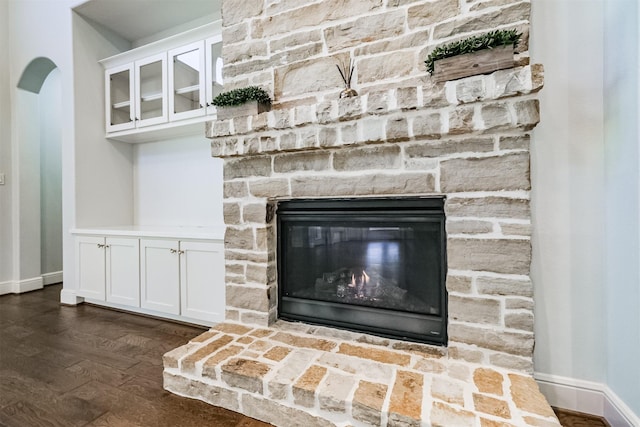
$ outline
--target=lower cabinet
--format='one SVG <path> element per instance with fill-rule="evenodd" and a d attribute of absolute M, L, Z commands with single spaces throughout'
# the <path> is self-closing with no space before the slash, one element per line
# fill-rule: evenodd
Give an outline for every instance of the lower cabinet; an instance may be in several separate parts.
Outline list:
<path fill-rule="evenodd" d="M 78 295 L 90 299 L 94 302 L 104 301 L 126 307 L 139 308 L 144 312 L 189 320 L 199 320 L 210 323 L 223 321 L 225 308 L 224 259 L 223 243 L 219 242 L 148 238 L 77 236 L 76 241 Z"/>
<path fill-rule="evenodd" d="M 76 250 L 78 261 L 76 278 L 78 285 L 78 295 L 88 298 L 139 307 L 140 303 L 139 288 L 139 239 L 127 238 L 82 236 L 76 239 Z"/>

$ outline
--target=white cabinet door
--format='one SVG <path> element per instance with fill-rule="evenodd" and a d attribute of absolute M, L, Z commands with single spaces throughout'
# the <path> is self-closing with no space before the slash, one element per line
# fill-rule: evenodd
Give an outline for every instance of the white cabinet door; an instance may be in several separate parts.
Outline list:
<path fill-rule="evenodd" d="M 136 238 L 122 238 L 108 237 L 106 240 L 106 300 L 109 302 L 138 307 L 140 306 L 140 274 L 139 251 L 139 240 Z"/>
<path fill-rule="evenodd" d="M 201 41 L 168 51 L 169 69 L 169 119 L 172 121 L 194 117 L 203 116 L 205 112 L 205 61 L 204 42 Z"/>
<path fill-rule="evenodd" d="M 224 90 L 223 86 L 222 69 L 223 65 L 222 54 L 222 36 L 220 35 L 209 38 L 205 41 L 205 64 L 206 74 L 205 78 L 206 94 L 206 100 L 207 114 L 211 114 L 216 112 L 216 107 L 212 104 L 212 100 Z"/>
<path fill-rule="evenodd" d="M 225 304 L 225 295 L 224 248 L 222 243 L 187 242 L 183 241 L 180 244 L 180 259 L 181 315 L 186 317 L 213 322 L 219 322 L 224 320 Z"/>
<path fill-rule="evenodd" d="M 166 240 L 141 239 L 140 247 L 141 307 L 152 310 L 173 314 L 180 315 L 180 306 L 178 241 Z"/>
<path fill-rule="evenodd" d="M 135 62 L 135 87 L 136 127 L 150 126 L 167 122 L 168 118 L 167 82 L 166 63 L 166 52 L 164 52 Z"/>
<path fill-rule="evenodd" d="M 105 95 L 106 103 L 105 107 L 106 115 L 106 132 L 112 132 L 135 128 L 134 118 L 135 114 L 135 108 L 133 107 L 134 89 L 133 64 L 126 64 L 105 71 Z"/>
<path fill-rule="evenodd" d="M 105 300 L 105 266 L 104 237 L 97 237 L 84 236 L 76 238 L 76 282 L 78 286 L 77 294 L 83 297 L 100 300 Z"/>

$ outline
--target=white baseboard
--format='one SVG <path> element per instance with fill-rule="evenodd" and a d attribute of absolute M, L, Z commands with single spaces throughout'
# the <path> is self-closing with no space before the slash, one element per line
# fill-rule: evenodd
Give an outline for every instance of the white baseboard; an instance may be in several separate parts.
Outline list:
<path fill-rule="evenodd" d="M 13 292 L 17 294 L 31 291 L 41 289 L 43 288 L 43 280 L 42 276 L 32 278 L 18 281 L 14 282 L 14 290 Z"/>
<path fill-rule="evenodd" d="M 42 289 L 43 287 L 43 279 L 41 276 L 28 279 L 17 281 L 8 281 L 0 283 L 0 295 L 11 293 L 18 294 L 35 290 Z"/>
<path fill-rule="evenodd" d="M 11 281 L 8 281 L 4 282 L 0 282 L 0 295 L 3 295 L 8 294 L 13 292 L 13 282 Z"/>
<path fill-rule="evenodd" d="M 604 417 L 611 426 L 620 427 L 640 427 L 640 419 L 606 384 L 535 372 L 534 377 L 537 381 L 541 391 L 551 405 L 556 407 L 594 415 Z"/>
<path fill-rule="evenodd" d="M 43 282 L 44 286 L 60 283 L 63 281 L 63 272 L 61 271 L 57 271 L 59 272 L 55 272 L 42 274 Z"/>

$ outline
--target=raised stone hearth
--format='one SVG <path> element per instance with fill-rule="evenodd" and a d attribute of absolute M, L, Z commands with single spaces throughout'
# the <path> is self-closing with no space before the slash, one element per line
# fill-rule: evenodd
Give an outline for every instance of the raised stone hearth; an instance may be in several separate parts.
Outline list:
<path fill-rule="evenodd" d="M 503 369 L 447 358 L 443 349 L 324 328 L 279 322 L 269 328 L 256 328 L 230 323 L 220 324 L 181 347 L 165 355 L 164 385 L 166 389 L 180 395 L 198 399 L 280 426 L 433 426 L 454 427 L 560 426 L 553 412 L 529 375 Z"/>

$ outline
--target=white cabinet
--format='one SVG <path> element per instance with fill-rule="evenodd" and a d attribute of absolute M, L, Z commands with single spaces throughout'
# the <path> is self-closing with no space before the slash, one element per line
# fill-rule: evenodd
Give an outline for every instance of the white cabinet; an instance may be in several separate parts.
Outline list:
<path fill-rule="evenodd" d="M 208 242 L 141 239 L 141 279 L 142 307 L 154 310 L 212 322 L 221 321 L 224 317 L 225 304 L 222 278 L 224 270 L 224 256 L 222 244 L 216 244 Z"/>
<path fill-rule="evenodd" d="M 106 103 L 105 107 L 106 115 L 106 129 L 108 133 L 131 129 L 135 127 L 135 109 L 133 101 L 134 97 L 134 77 L 133 64 L 126 64 L 107 70 L 105 73 Z"/>
<path fill-rule="evenodd" d="M 105 300 L 106 292 L 106 262 L 104 248 L 106 240 L 102 237 L 97 237 L 83 236 L 76 239 L 76 282 L 78 286 L 78 295 L 84 297 L 101 300 Z"/>
<path fill-rule="evenodd" d="M 194 132 L 202 132 L 202 126 L 195 126 L 217 111 L 210 101 L 222 91 L 222 39 L 218 25 L 210 25 L 129 51 L 101 61 L 105 69 L 106 131 L 108 137 L 128 142 L 142 142 L 183 135 L 189 128 Z M 153 134 L 146 137 L 142 133 Z"/>
<path fill-rule="evenodd" d="M 172 121 L 204 115 L 206 111 L 205 100 L 205 54 L 203 42 L 196 42 L 176 49 L 170 50 L 168 54 L 169 60 L 169 64 L 170 118 Z"/>
<path fill-rule="evenodd" d="M 150 56 L 135 62 L 135 85 L 136 103 L 135 107 L 136 115 L 135 119 L 136 123 L 136 127 L 142 127 L 164 123 L 168 120 L 167 89 L 166 58 L 166 52 Z"/>
<path fill-rule="evenodd" d="M 217 291 L 224 286 L 224 282 L 219 280 L 224 270 L 224 254 L 223 245 L 202 242 L 182 241 L 179 249 L 180 261 L 181 314 L 188 317 L 215 322 L 224 319 L 225 305 L 224 292 Z"/>
<path fill-rule="evenodd" d="M 140 275 L 139 252 L 139 240 L 134 238 L 107 237 L 105 241 L 106 275 L 106 301 L 136 307 L 140 307 L 140 298 L 139 285 Z"/>
<path fill-rule="evenodd" d="M 212 104 L 212 100 L 223 91 L 223 86 L 222 69 L 223 65 L 222 54 L 222 37 L 220 34 L 219 36 L 211 37 L 205 40 L 205 70 L 206 74 L 205 83 L 206 87 L 205 94 L 206 98 L 207 114 L 212 114 L 216 112 L 216 107 Z"/>
<path fill-rule="evenodd" d="M 76 278 L 78 285 L 78 295 L 88 298 L 139 307 L 139 239 L 126 238 L 82 236 L 76 239 L 76 249 L 77 259 Z"/>
<path fill-rule="evenodd" d="M 173 121 L 215 113 L 216 109 L 212 102 L 213 98 L 222 92 L 222 60 L 221 56 L 222 44 L 221 35 L 170 50 L 168 54 L 169 64 L 170 121 Z"/>
<path fill-rule="evenodd" d="M 179 260 L 179 245 L 177 241 L 167 240 L 141 239 L 141 256 L 140 260 L 141 268 L 141 306 L 148 309 L 176 315 L 180 314 Z"/>
<path fill-rule="evenodd" d="M 76 230 L 76 278 L 78 285 L 77 294 L 95 303 L 152 315 L 208 325 L 223 321 L 225 312 L 224 245 L 221 240 L 201 240 L 184 233 L 180 238 L 163 238 L 152 233 L 120 235 L 110 229 L 114 236 L 97 236 L 97 230 Z"/>

